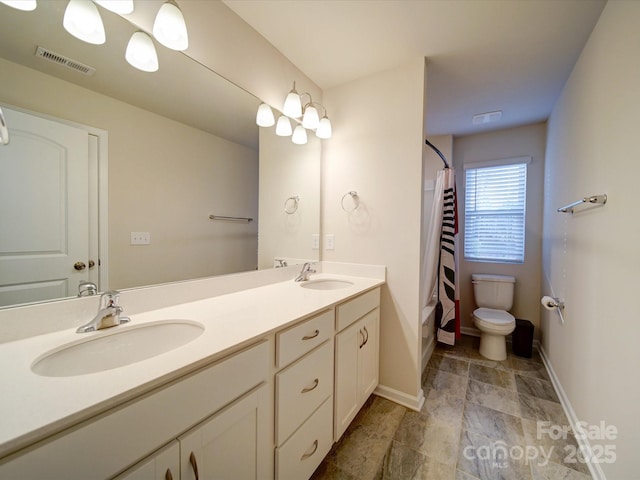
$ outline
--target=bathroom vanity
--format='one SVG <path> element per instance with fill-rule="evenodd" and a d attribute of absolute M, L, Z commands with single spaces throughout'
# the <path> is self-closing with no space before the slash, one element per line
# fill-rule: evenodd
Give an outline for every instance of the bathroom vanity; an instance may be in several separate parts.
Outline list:
<path fill-rule="evenodd" d="M 80 335 L 73 328 L 25 338 L 0 345 L 4 391 L 0 401 L 4 419 L 0 428 L 0 478 L 23 479 L 57 478 L 180 479 L 304 479 L 310 476 L 377 386 L 380 288 L 384 281 L 384 268 L 378 278 L 329 274 L 312 275 L 309 282 L 282 281 L 212 297 L 133 314 L 128 324 Z M 145 355 L 145 346 L 135 344 L 148 333 L 171 346 L 185 329 L 201 327 L 200 331 L 177 347 L 128 364 L 128 355 Z M 103 366 L 76 346 L 93 342 L 104 356 L 121 355 L 117 366 Z M 86 358 L 89 372 L 55 361 L 69 350 L 82 362 Z M 35 366 L 48 361 L 47 369 L 34 373 Z M 125 294 L 120 304 L 127 310 L 127 298 Z"/>

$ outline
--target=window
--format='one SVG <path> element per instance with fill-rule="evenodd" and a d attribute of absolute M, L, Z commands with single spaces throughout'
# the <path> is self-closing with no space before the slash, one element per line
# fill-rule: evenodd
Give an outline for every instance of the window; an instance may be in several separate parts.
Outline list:
<path fill-rule="evenodd" d="M 511 160 L 509 164 L 502 160 L 491 165 L 484 164 L 475 168 L 466 168 L 464 257 L 468 260 L 475 261 L 518 263 L 524 263 L 524 243 L 526 200 L 526 175 L 529 156 Z"/>

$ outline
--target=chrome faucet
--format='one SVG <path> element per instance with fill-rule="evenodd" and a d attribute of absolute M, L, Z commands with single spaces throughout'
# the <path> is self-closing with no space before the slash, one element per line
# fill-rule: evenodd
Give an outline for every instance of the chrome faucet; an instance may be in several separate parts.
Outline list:
<path fill-rule="evenodd" d="M 316 273 L 316 270 L 311 268 L 312 264 L 313 263 L 307 262 L 303 265 L 301 272 L 295 279 L 295 282 L 307 281 L 310 279 L 308 278 L 311 273 Z"/>
<path fill-rule="evenodd" d="M 120 317 L 120 314 L 124 311 L 122 307 L 118 305 L 119 296 L 120 292 L 114 290 L 105 292 L 100 296 L 100 305 L 99 310 L 95 317 L 89 322 L 76 330 L 77 333 L 84 333 L 94 331 L 119 325 L 130 321 L 130 318 L 126 317 Z"/>
<path fill-rule="evenodd" d="M 83 280 L 79 282 L 78 290 L 78 297 L 88 296 L 92 296 L 97 294 L 97 286 L 95 283 Z"/>

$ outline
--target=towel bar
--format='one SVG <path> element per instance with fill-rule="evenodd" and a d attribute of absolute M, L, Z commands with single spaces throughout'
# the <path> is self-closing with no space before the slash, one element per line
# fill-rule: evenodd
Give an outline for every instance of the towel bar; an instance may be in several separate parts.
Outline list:
<path fill-rule="evenodd" d="M 577 201 L 559 208 L 558 207 L 557 212 L 566 213 L 573 213 L 575 207 L 582 204 L 587 203 L 595 205 L 602 205 L 606 204 L 607 200 L 607 194 L 601 195 L 596 195 L 588 197 L 584 197 L 583 199 Z"/>

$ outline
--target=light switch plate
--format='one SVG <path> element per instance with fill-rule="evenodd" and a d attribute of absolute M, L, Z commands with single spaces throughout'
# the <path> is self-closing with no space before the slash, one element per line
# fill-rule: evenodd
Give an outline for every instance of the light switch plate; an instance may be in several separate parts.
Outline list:
<path fill-rule="evenodd" d="M 312 234 L 311 247 L 314 250 L 318 250 L 320 247 L 320 238 L 319 234 Z"/>
<path fill-rule="evenodd" d="M 150 236 L 150 232 L 131 232 L 130 237 L 130 245 L 149 245 L 151 242 Z"/>
<path fill-rule="evenodd" d="M 325 236 L 325 242 L 326 250 L 335 250 L 335 235 L 333 234 L 328 234 L 326 235 Z"/>

